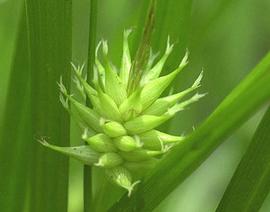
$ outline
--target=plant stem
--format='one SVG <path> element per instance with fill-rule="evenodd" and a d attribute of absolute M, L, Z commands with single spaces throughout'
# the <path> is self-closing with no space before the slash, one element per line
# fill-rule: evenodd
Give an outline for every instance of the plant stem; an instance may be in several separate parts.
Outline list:
<path fill-rule="evenodd" d="M 130 94 L 138 87 L 141 77 L 143 73 L 143 69 L 147 62 L 149 55 L 151 39 L 152 34 L 154 26 L 156 2 L 156 0 L 151 0 L 149 6 L 147 17 L 144 29 L 142 38 L 140 42 L 139 47 L 136 53 L 134 61 L 131 68 L 129 77 L 128 86 L 128 93 Z"/>
<path fill-rule="evenodd" d="M 87 81 L 90 85 L 93 74 L 93 70 L 95 61 L 95 52 L 96 40 L 97 10 L 97 0 L 90 0 L 90 10 L 89 19 L 90 17 L 89 24 L 89 37 L 88 54 L 88 58 L 87 77 Z M 92 175 L 92 171 L 91 167 L 87 166 L 84 166 L 84 211 L 86 212 L 90 212 L 92 207 L 93 195 L 92 180 L 93 182 Z M 87 106 L 91 106 L 88 98 L 86 101 Z"/>

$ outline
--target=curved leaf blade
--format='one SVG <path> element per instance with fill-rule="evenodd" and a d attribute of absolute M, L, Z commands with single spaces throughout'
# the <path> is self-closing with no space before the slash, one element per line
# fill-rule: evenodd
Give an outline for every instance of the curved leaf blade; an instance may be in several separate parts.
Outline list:
<path fill-rule="evenodd" d="M 219 212 L 235 211 L 242 212 L 246 212 L 259 211 L 260 208 L 270 190 L 270 147 L 269 143 L 270 139 L 270 107 L 265 114 L 256 131 L 251 143 L 248 148 L 236 170 L 228 186 L 216 211 Z"/>

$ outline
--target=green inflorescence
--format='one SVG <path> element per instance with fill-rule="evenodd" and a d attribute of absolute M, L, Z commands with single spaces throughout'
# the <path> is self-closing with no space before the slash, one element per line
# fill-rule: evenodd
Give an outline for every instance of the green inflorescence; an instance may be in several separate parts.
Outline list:
<path fill-rule="evenodd" d="M 85 164 L 99 167 L 103 169 L 110 180 L 127 190 L 130 195 L 133 188 L 143 176 L 145 172 L 152 168 L 173 146 L 179 143 L 183 140 L 183 136 L 176 136 L 167 134 L 156 130 L 157 127 L 173 117 L 178 112 L 183 110 L 190 104 L 197 101 L 205 95 L 197 93 L 187 100 L 181 101 L 184 97 L 197 89 L 200 85 L 202 77 L 202 72 L 191 87 L 181 92 L 164 97 L 160 97 L 163 92 L 183 69 L 187 64 L 188 54 L 186 53 L 179 66 L 172 72 L 164 76 L 160 76 L 162 70 L 165 63 L 173 48 L 168 39 L 167 46 L 165 53 L 158 62 L 154 63 L 156 55 L 150 54 L 148 62 L 143 69 L 143 74 L 139 83 L 135 86 L 133 90 L 128 90 L 133 79 L 131 72 L 133 61 L 131 60 L 128 43 L 128 37 L 131 31 L 124 31 L 123 52 L 120 71 L 108 60 L 108 46 L 106 41 L 99 42 L 96 52 L 93 82 L 91 86 L 82 75 L 83 67 L 77 67 L 73 65 L 75 76 L 74 80 L 78 89 L 84 98 L 88 98 L 91 102 L 92 107 L 88 107 L 78 101 L 71 95 L 67 91 L 61 79 L 59 83 L 60 91 L 60 101 L 83 130 L 82 139 L 88 144 L 83 146 L 73 147 L 60 147 L 52 145 L 43 140 L 40 142 L 44 145 L 52 149 L 78 159 Z M 98 55 L 99 48 L 102 48 L 102 63 Z"/>

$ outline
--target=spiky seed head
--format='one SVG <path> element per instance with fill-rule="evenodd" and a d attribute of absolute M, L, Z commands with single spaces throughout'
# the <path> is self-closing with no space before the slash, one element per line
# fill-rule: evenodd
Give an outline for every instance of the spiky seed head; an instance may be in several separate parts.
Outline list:
<path fill-rule="evenodd" d="M 63 105 L 69 112 L 84 131 L 82 138 L 88 145 L 80 147 L 57 147 L 44 142 L 42 144 L 54 150 L 71 156 L 78 159 L 84 163 L 89 165 L 93 165 L 104 169 L 106 174 L 112 182 L 128 190 L 129 195 L 138 181 L 134 182 L 134 176 L 141 178 L 146 171 L 150 169 L 172 148 L 183 141 L 183 136 L 176 136 L 167 134 L 156 130 L 157 127 L 173 117 L 177 112 L 182 111 L 188 106 L 201 98 L 205 95 L 197 93 L 190 98 L 182 99 L 196 90 L 201 86 L 202 72 L 192 85 L 185 90 L 178 93 L 167 96 L 160 97 L 172 82 L 188 63 L 188 50 L 176 69 L 168 74 L 161 76 L 162 70 L 166 61 L 173 49 L 173 45 L 168 37 L 167 47 L 163 56 L 154 65 L 157 55 L 150 51 L 150 56 L 147 63 L 143 68 L 140 80 L 130 92 L 128 88 L 130 84 L 134 84 L 131 74 L 132 61 L 129 50 L 128 37 L 131 31 L 127 29 L 124 33 L 123 50 L 123 54 L 119 71 L 115 67 L 108 58 L 108 52 L 109 50 L 107 41 L 101 41 L 96 48 L 93 85 L 88 84 L 86 80 L 86 76 L 83 76 L 83 66 L 76 67 L 73 63 L 75 83 L 82 95 L 89 98 L 92 106 L 88 107 L 76 100 L 73 96 L 69 94 L 61 79 L 59 83 L 60 93 L 60 100 Z M 102 48 L 102 60 L 99 59 L 99 48 Z M 74 110 L 69 110 L 71 104 Z"/>

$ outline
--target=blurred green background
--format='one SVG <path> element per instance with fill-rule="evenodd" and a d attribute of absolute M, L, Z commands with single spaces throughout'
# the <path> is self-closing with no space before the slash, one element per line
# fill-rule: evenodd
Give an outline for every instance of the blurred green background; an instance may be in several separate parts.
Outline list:
<path fill-rule="evenodd" d="M 179 90 L 187 87 L 200 72 L 204 68 L 204 78 L 201 92 L 209 93 L 204 99 L 178 116 L 164 127 L 174 134 L 188 133 L 210 114 L 228 93 L 235 87 L 270 48 L 270 26 L 269 22 L 270 6 L 270 0 L 240 0 L 236 1 L 228 0 L 195 0 L 190 4 L 182 0 L 166 1 L 160 0 L 156 20 L 156 25 L 153 37 L 153 50 L 163 52 L 168 34 L 176 44 L 176 50 L 166 65 L 165 72 L 170 70 L 180 61 L 186 47 L 190 50 L 190 63 L 188 67 L 174 83 L 174 89 Z M 253 134 L 263 111 L 259 111 L 253 118 L 234 134 L 221 146 L 211 156 L 201 167 L 169 196 L 155 211 L 186 212 L 209 212 L 214 211 L 234 171 Z M 132 28 L 134 32 L 131 39 L 133 55 L 136 48 L 146 12 L 145 0 L 100 0 L 98 6 L 98 39 L 103 38 L 109 40 L 110 50 L 110 55 L 115 64 L 119 66 L 122 44 L 122 34 L 124 29 Z M 2 120 L 9 80 L 9 76 L 17 30 L 20 8 L 22 1 L 16 0 L 0 0 L 0 120 Z M 78 0 L 73 2 L 73 63 L 80 64 L 87 61 L 89 1 L 84 0 Z M 69 198 L 69 212 L 78 212 L 82 210 L 82 167 L 78 162 L 71 160 Z M 78 130 L 72 121 L 71 144 L 80 144 Z M 270 197 L 268 197 L 261 210 L 263 212 L 270 211 Z"/>

